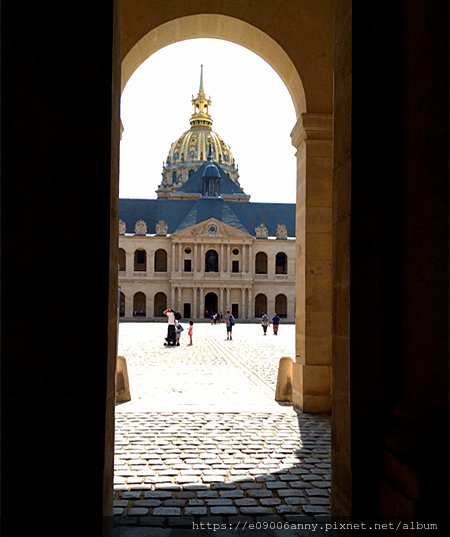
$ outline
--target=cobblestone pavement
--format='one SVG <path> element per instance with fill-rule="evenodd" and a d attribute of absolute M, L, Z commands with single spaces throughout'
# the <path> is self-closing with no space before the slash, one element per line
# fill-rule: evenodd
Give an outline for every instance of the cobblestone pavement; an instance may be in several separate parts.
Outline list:
<path fill-rule="evenodd" d="M 119 353 L 127 358 L 132 401 L 116 406 L 115 492 L 114 508 L 117 531 L 125 532 L 125 526 L 148 526 L 166 528 L 192 528 L 192 524 L 226 524 L 230 527 L 253 523 L 286 523 L 328 515 L 330 507 L 330 427 L 328 417 L 296 413 L 291 406 L 282 406 L 273 401 L 279 360 L 283 356 L 294 356 L 294 325 L 281 326 L 278 336 L 263 336 L 261 326 L 253 324 L 236 324 L 232 341 L 226 341 L 225 327 L 202 323 L 194 324 L 194 346 L 187 346 L 188 337 L 183 334 L 180 347 L 166 348 L 162 345 L 167 325 L 160 323 L 124 323 L 120 326 Z"/>

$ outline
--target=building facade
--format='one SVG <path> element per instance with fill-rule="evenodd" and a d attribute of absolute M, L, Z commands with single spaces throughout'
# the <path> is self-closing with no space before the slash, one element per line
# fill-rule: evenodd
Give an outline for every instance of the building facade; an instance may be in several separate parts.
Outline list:
<path fill-rule="evenodd" d="M 119 261 L 120 317 L 124 319 L 144 318 L 154 320 L 164 316 L 163 312 L 166 307 L 173 307 L 186 319 L 204 319 L 215 313 L 224 313 L 229 309 L 237 319 L 256 320 L 265 312 L 270 315 L 275 313 L 293 323 L 295 315 L 295 204 L 269 203 L 251 203 L 239 183 L 238 169 L 230 148 L 212 128 L 212 120 L 209 111 L 211 100 L 204 94 L 202 69 L 198 96 L 192 99 L 194 110 L 190 120 L 191 127 L 172 144 L 162 172 L 162 181 L 157 190 L 157 198 L 152 200 L 120 199 L 119 204 Z"/>

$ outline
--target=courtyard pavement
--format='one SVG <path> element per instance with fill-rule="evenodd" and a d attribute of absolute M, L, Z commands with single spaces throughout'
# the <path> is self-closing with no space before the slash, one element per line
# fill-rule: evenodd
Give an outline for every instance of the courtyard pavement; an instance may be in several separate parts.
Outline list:
<path fill-rule="evenodd" d="M 298 413 L 290 406 L 277 404 L 274 399 L 279 360 L 286 355 L 294 358 L 295 330 L 294 325 L 281 325 L 278 336 L 274 336 L 270 328 L 265 337 L 259 324 L 237 323 L 233 329 L 233 341 L 227 341 L 225 325 L 194 324 L 194 345 L 188 347 L 187 323 L 178 347 L 164 347 L 163 342 L 167 329 L 166 323 L 141 323 L 120 323 L 119 332 L 119 354 L 126 357 L 132 401 L 116 405 L 116 423 L 114 497 L 116 536 L 147 535 L 165 535 L 175 529 L 205 529 L 227 525 L 228 532 L 254 528 L 278 528 L 281 524 L 296 526 L 329 515 L 331 478 L 330 451 L 330 425 L 328 417 Z"/>

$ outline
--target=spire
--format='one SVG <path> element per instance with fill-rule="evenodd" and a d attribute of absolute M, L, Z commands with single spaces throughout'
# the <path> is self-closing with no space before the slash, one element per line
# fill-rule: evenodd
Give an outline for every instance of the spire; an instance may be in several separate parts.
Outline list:
<path fill-rule="evenodd" d="M 200 84 L 199 89 L 199 94 L 202 93 L 204 93 L 203 76 L 203 64 L 201 64 Z"/>
<path fill-rule="evenodd" d="M 209 113 L 209 107 L 211 104 L 210 98 L 207 98 L 204 91 L 203 74 L 203 65 L 201 65 L 200 82 L 199 90 L 198 94 L 196 98 L 192 98 L 192 103 L 194 108 L 193 113 L 190 119 L 191 127 L 197 127 L 210 130 L 213 122 Z"/>

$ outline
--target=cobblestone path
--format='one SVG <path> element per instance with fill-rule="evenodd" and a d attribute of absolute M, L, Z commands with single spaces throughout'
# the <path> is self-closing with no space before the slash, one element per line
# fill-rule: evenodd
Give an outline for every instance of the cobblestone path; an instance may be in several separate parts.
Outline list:
<path fill-rule="evenodd" d="M 283 522 L 329 514 L 330 479 L 330 427 L 328 417 L 297 413 L 289 406 L 280 406 L 274 400 L 278 361 L 283 356 L 294 356 L 294 326 L 281 326 L 279 336 L 263 336 L 259 325 L 236 325 L 233 341 L 225 341 L 225 327 L 196 323 L 193 347 L 187 346 L 187 336 L 183 338 L 180 347 L 164 348 L 161 343 L 167 326 L 159 323 L 124 323 L 120 325 L 119 354 L 126 356 L 131 388 L 132 401 L 116 406 L 116 430 L 114 504 L 116 526 L 148 526 L 164 528 L 192 528 L 192 523 L 241 524 L 262 521 Z"/>

